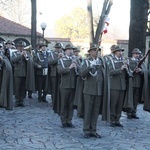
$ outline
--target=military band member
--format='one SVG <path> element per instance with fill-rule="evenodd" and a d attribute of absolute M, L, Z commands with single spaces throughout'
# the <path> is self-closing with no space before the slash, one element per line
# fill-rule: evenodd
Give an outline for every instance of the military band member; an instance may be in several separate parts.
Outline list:
<path fill-rule="evenodd" d="M 84 61 L 83 65 L 80 69 L 80 74 L 84 79 L 85 77 L 84 84 L 83 92 L 84 96 L 84 109 L 83 128 L 83 134 L 85 138 L 95 137 L 97 138 L 101 138 L 101 134 L 100 136 L 97 132 L 97 122 L 99 113 L 103 111 L 109 111 L 106 109 L 110 107 L 104 107 L 103 103 L 107 103 L 109 97 L 106 98 L 106 94 L 105 96 L 104 93 L 109 93 L 108 83 L 109 79 L 109 74 L 106 74 L 106 65 L 102 58 L 100 57 L 98 57 L 98 47 L 94 44 L 92 45 L 91 45 L 89 50 L 88 51 L 90 54 L 89 58 Z M 109 118 L 109 113 L 107 115 Z M 106 83 L 107 85 L 107 90 L 106 87 Z M 107 79 L 107 84 L 106 82 Z M 104 108 L 105 110 L 102 109 Z"/>
<path fill-rule="evenodd" d="M 48 68 L 49 58 L 49 54 L 46 50 L 47 45 L 43 43 L 41 43 L 39 47 L 40 48 L 39 52 L 38 50 L 34 57 L 34 64 L 36 68 L 36 82 L 38 83 L 36 83 L 38 94 L 38 101 L 41 102 L 47 102 L 46 97 L 47 93 L 46 86 L 46 78 L 48 74 Z"/>
<path fill-rule="evenodd" d="M 77 70 L 76 82 L 75 95 L 74 104 L 74 108 L 77 108 L 77 113 L 78 117 L 84 118 L 83 117 L 84 107 L 83 92 L 83 86 L 84 82 L 80 75 L 79 74 L 77 69 L 76 72 Z M 76 46 L 73 50 L 73 56 L 76 63 L 78 67 L 80 67 L 83 61 L 83 59 L 81 55 L 80 56 L 80 51 Z"/>
<path fill-rule="evenodd" d="M 26 46 L 24 49 L 26 52 L 26 57 L 25 57 L 27 61 L 27 69 L 26 80 L 27 78 L 26 83 L 26 89 L 28 92 L 28 98 L 32 99 L 32 93 L 35 92 L 35 74 L 34 67 L 33 54 L 34 56 L 32 49 L 32 45 L 28 45 L 30 46 Z"/>
<path fill-rule="evenodd" d="M 60 76 L 60 74 L 58 74 L 57 69 L 58 61 L 63 55 L 62 44 L 60 43 L 56 43 L 54 47 L 55 49 L 51 52 L 50 53 L 50 60 L 49 62 L 51 71 L 50 72 L 51 79 L 52 95 L 52 100 L 54 112 L 58 113 L 58 115 L 60 111 L 60 107 L 59 96 L 60 95 L 59 92 Z"/>
<path fill-rule="evenodd" d="M 0 55 L 4 55 L 4 50 L 3 45 L 4 44 L 0 43 Z"/>
<path fill-rule="evenodd" d="M 144 95 L 143 93 L 144 97 L 144 103 L 143 110 L 148 111 L 146 112 L 150 112 L 150 92 L 147 91 L 150 91 L 150 53 L 148 57 L 147 71 L 144 71 L 144 84 L 143 88 L 144 90 L 143 91 Z"/>
<path fill-rule="evenodd" d="M 130 60 L 129 63 L 130 69 L 135 72 L 133 77 L 132 79 L 133 95 L 133 108 L 130 113 L 127 113 L 128 117 L 128 119 L 133 119 L 131 118 L 138 119 L 140 118 L 136 115 L 137 110 L 137 106 L 141 99 L 141 94 L 142 88 L 141 90 L 142 82 L 142 75 L 143 73 L 142 68 L 136 68 L 139 61 L 140 61 L 139 57 L 140 57 L 141 52 L 138 48 L 134 48 L 136 49 L 133 49 L 132 54 L 132 58 L 128 59 Z"/>
<path fill-rule="evenodd" d="M 62 125 L 62 127 L 74 127 L 73 123 L 72 125 L 73 109 L 74 98 L 75 90 L 76 74 L 75 70 L 76 68 L 76 64 L 72 61 L 72 57 L 71 55 L 73 52 L 73 47 L 69 44 L 68 43 L 65 47 L 64 52 L 65 50 L 65 55 L 61 58 L 59 59 L 58 64 L 58 68 L 57 66 L 58 72 L 61 76 L 60 88 L 61 104 L 60 113 L 60 117 Z"/>
<path fill-rule="evenodd" d="M 7 57 L 10 61 L 10 56 L 11 58 L 10 53 L 10 52 L 14 45 L 15 45 L 13 41 L 9 40 L 5 43 L 4 53 L 6 57 L 7 55 Z"/>
<path fill-rule="evenodd" d="M 25 87 L 26 79 L 27 67 L 27 63 L 25 58 L 26 54 L 25 50 L 24 52 L 23 50 L 26 45 L 26 43 L 22 41 L 19 41 L 17 44 L 17 51 L 12 54 L 12 61 L 14 68 L 14 75 L 15 91 L 15 100 L 16 98 L 15 106 L 17 107 L 22 106 L 20 107 L 24 107 L 24 105 L 23 101 L 26 96 L 26 91 Z"/>
<path fill-rule="evenodd" d="M 116 46 L 115 44 L 111 46 L 110 49 L 111 53 L 107 55 L 104 56 L 104 60 L 108 63 L 109 63 L 111 58 L 114 56 L 113 51 L 117 45 Z"/>
<path fill-rule="evenodd" d="M 118 47 L 120 46 L 116 46 L 114 50 L 113 51 L 114 56 L 111 60 L 110 67 L 110 126 L 115 127 L 115 126 L 122 127 L 124 126 L 120 123 L 121 114 L 123 109 L 123 105 L 126 89 L 126 74 L 127 64 L 124 64 L 123 61 L 122 52 L 125 50 Z"/>
<path fill-rule="evenodd" d="M 0 55 L 0 107 L 3 107 L 9 110 L 12 110 L 13 108 L 13 78 L 12 67 L 9 60 L 8 59 L 2 52 Z"/>

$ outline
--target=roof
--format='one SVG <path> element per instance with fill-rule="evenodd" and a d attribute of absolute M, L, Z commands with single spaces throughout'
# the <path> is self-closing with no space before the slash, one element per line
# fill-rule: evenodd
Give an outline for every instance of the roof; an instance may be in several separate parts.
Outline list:
<path fill-rule="evenodd" d="M 128 44 L 129 42 L 129 40 L 117 40 L 117 44 Z"/>
<path fill-rule="evenodd" d="M 0 30 L 0 34 L 7 35 L 13 35 L 17 36 L 15 35 L 27 36 L 31 36 L 31 29 L 15 22 L 5 18 L 1 16 L 0 17 L 0 23 L 1 27 Z M 37 32 L 38 37 L 39 36 L 42 36 L 42 34 Z"/>
<path fill-rule="evenodd" d="M 45 37 L 45 39 L 47 39 L 49 41 L 54 42 L 52 41 L 57 42 L 70 42 L 70 38 L 53 38 Z"/>

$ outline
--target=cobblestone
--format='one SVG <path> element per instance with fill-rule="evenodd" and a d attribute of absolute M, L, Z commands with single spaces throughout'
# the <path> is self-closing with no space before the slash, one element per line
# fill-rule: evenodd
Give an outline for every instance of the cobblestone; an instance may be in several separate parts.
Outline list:
<path fill-rule="evenodd" d="M 76 114 L 76 109 L 74 112 L 73 124 L 76 126 L 73 129 L 69 128 L 61 128 L 60 119 L 58 115 L 54 113 L 51 107 L 50 101 L 50 97 L 48 97 L 49 103 L 41 103 L 37 102 L 37 96 L 38 95 L 34 94 L 34 99 L 26 99 L 25 101 L 26 107 L 22 108 L 14 108 L 14 110 L 10 111 L 0 108 L 0 150 L 6 150 L 10 149 L 24 150 L 41 149 L 56 150 L 60 149 L 65 150 L 80 150 L 78 149 L 85 150 L 150 150 L 150 141 L 149 143 L 150 135 L 150 113 L 143 111 L 141 103 L 138 107 L 138 115 L 141 119 L 133 119 L 131 120 L 127 119 L 125 113 L 122 113 L 121 121 L 125 128 L 118 128 L 120 127 L 113 128 L 104 122 L 101 121 L 101 117 L 99 115 L 98 124 L 98 133 L 102 134 L 102 139 L 91 138 L 89 139 L 85 139 L 82 134 L 82 119 L 78 118 Z"/>

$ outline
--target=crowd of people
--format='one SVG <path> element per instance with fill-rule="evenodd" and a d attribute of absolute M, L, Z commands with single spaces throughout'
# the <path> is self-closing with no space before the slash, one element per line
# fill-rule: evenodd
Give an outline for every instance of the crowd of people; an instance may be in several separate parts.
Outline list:
<path fill-rule="evenodd" d="M 101 139 L 101 135 L 97 131 L 97 124 L 98 116 L 101 115 L 102 120 L 109 122 L 111 127 L 123 127 L 123 125 L 120 121 L 122 111 L 126 112 L 128 119 L 140 119 L 137 115 L 137 107 L 138 103 L 143 103 L 143 109 L 150 112 L 150 95 L 149 91 L 150 85 L 150 71 L 146 62 L 147 61 L 141 61 L 143 57 L 141 51 L 137 48 L 133 49 L 131 58 L 124 58 L 123 51 L 125 50 L 116 45 L 110 46 L 111 54 L 102 57 L 100 54 L 101 49 L 96 44 L 91 44 L 86 57 L 80 56 L 80 50 L 68 43 L 65 47 L 60 43 L 56 43 L 53 50 L 47 51 L 47 45 L 44 43 L 37 44 L 37 49 L 32 50 L 32 46 L 26 46 L 25 42 L 20 41 L 15 45 L 12 41 L 8 40 L 4 45 L 0 43 L 0 106 L 10 110 L 14 107 L 24 107 L 24 100 L 28 94 L 28 98 L 32 98 L 32 93 L 37 92 L 39 102 L 47 102 L 46 98 L 47 94 L 51 94 L 52 100 L 52 105 L 54 112 L 58 114 L 63 128 L 68 128 L 66 127 L 74 128 L 75 126 L 72 122 L 74 109 L 77 109 L 77 113 L 79 117 L 83 118 L 83 134 L 85 138 L 95 137 Z M 13 94 L 15 98 L 15 104 L 13 104 Z"/>

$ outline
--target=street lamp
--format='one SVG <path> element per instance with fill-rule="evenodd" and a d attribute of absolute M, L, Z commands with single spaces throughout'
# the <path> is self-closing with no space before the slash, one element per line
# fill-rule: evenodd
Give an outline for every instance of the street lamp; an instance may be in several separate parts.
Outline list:
<path fill-rule="evenodd" d="M 44 22 L 42 22 L 41 25 L 40 25 L 43 32 L 43 42 L 44 40 L 44 32 L 47 26 L 48 25 Z"/>

